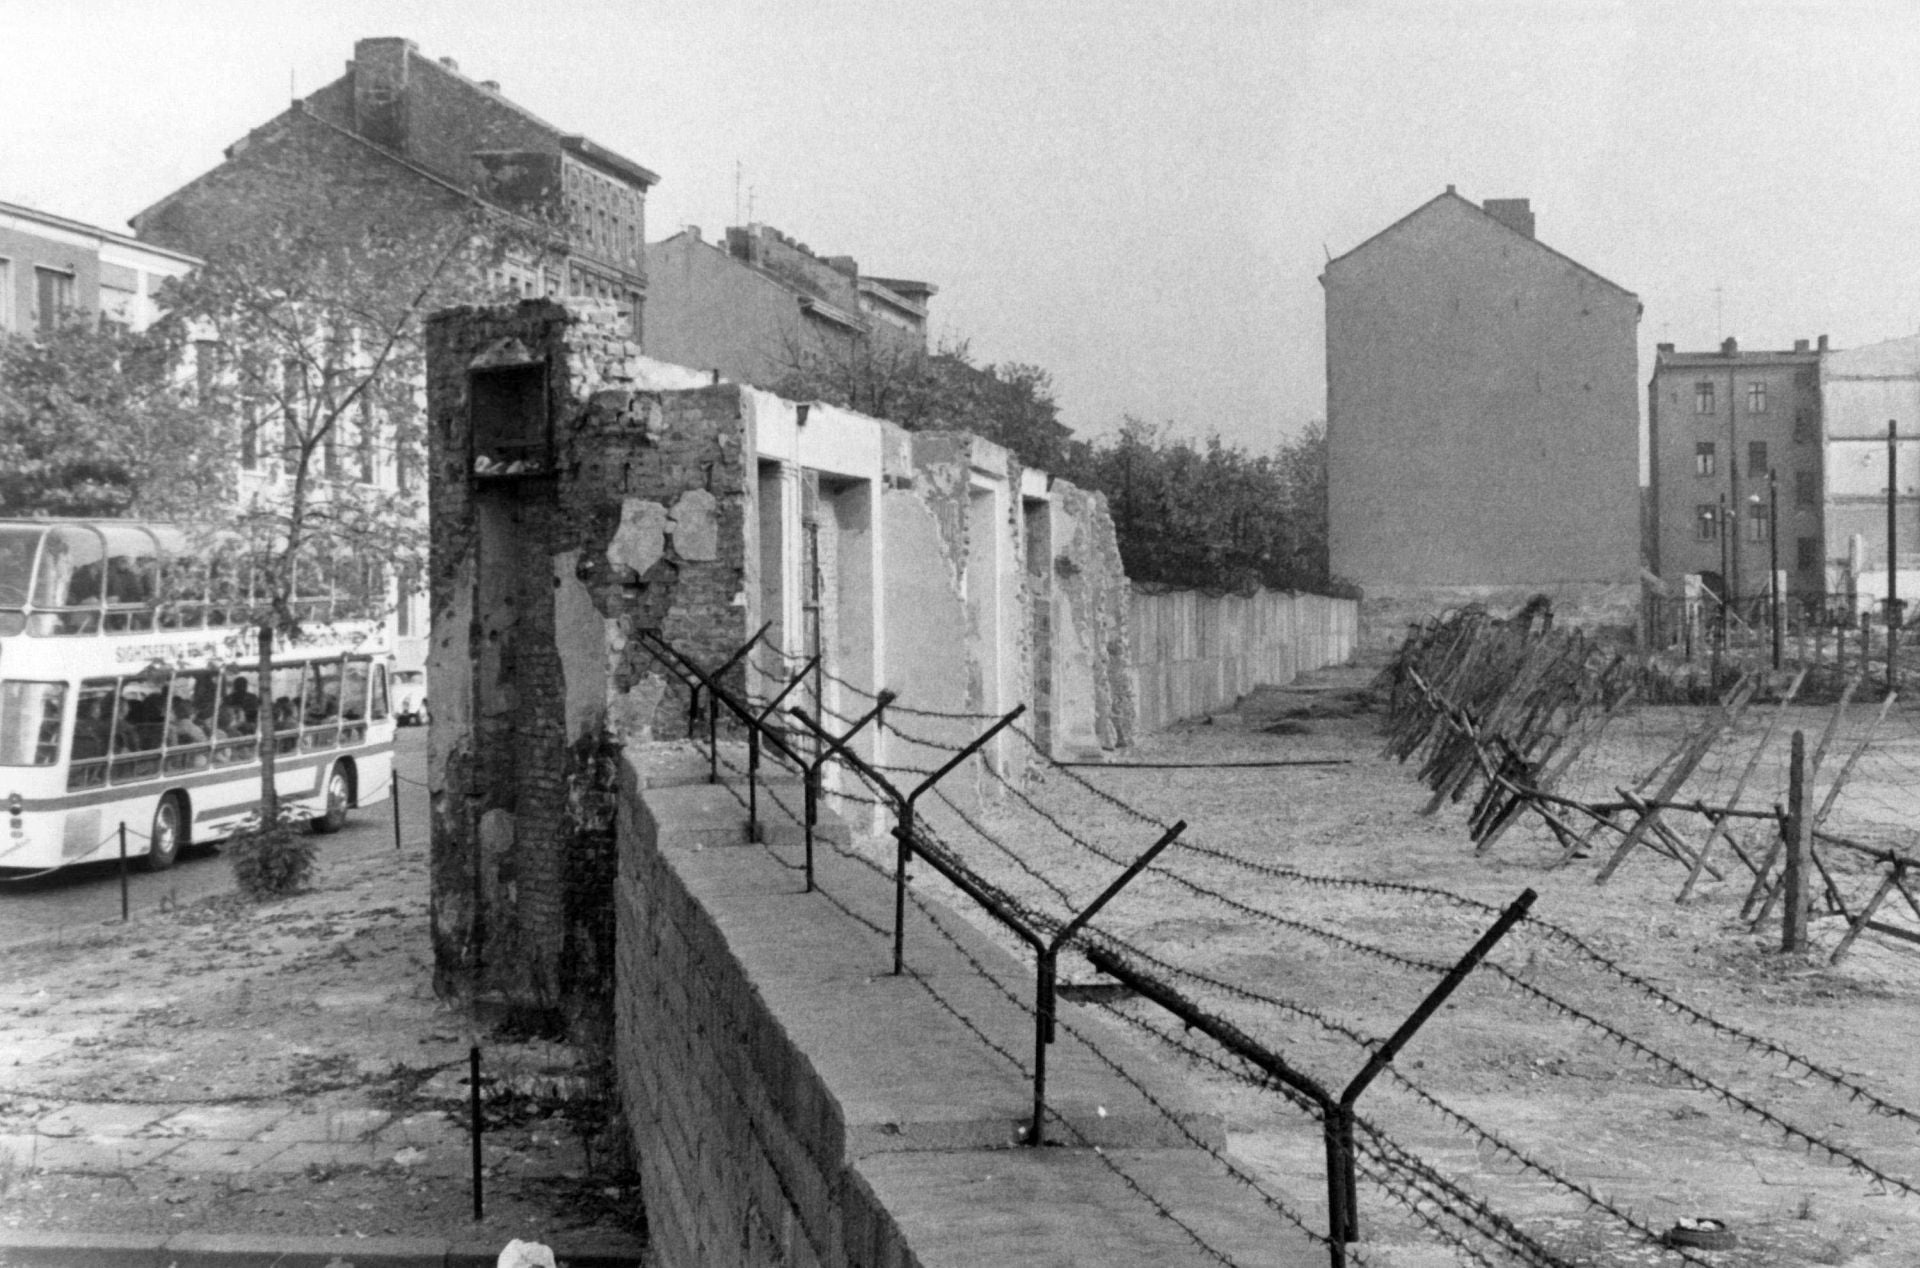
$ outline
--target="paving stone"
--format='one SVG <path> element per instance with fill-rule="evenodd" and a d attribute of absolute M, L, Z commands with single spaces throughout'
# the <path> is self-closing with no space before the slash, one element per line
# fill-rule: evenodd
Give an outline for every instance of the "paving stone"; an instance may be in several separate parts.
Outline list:
<path fill-rule="evenodd" d="M 83 1139 L 41 1137 L 33 1164 L 41 1171 L 76 1173 L 103 1173 L 122 1172 L 154 1162 L 180 1145 L 179 1140 L 114 1137 L 91 1137 Z"/>
<path fill-rule="evenodd" d="M 41 1117 L 34 1126 L 39 1135 L 58 1137 L 104 1136 L 131 1137 L 176 1112 L 178 1107 L 152 1104 L 108 1102 L 70 1104 Z"/>
<path fill-rule="evenodd" d="M 263 1172 L 298 1172 L 311 1167 L 374 1167 L 389 1164 L 395 1150 L 381 1147 L 373 1142 L 296 1142 L 288 1144 L 259 1167 Z"/>
<path fill-rule="evenodd" d="M 257 1139 L 268 1142 L 291 1143 L 348 1143 L 368 1140 L 391 1120 L 392 1113 L 364 1106 L 351 1108 L 330 1108 L 318 1113 L 299 1112 L 287 1115 L 258 1134 Z"/>
<path fill-rule="evenodd" d="M 398 1148 L 410 1145 L 416 1146 L 457 1145 L 463 1144 L 467 1137 L 466 1127 L 440 1112 L 427 1112 L 396 1119 L 380 1129 L 376 1137 L 380 1143 Z"/>
<path fill-rule="evenodd" d="M 149 1129 L 149 1134 L 181 1136 L 218 1141 L 248 1141 L 288 1116 L 289 1111 L 284 1107 L 234 1106 L 206 1106 L 183 1110 L 162 1120 Z"/>
<path fill-rule="evenodd" d="M 218 1140 L 196 1139 L 184 1141 L 157 1160 L 157 1164 L 171 1171 L 234 1173 L 265 1167 L 277 1156 L 293 1146 L 281 1144 L 241 1140 Z"/>

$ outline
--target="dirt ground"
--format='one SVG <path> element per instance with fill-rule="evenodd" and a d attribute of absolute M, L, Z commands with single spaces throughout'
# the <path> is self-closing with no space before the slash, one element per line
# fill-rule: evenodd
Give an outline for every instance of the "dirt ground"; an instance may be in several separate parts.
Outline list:
<path fill-rule="evenodd" d="M 256 907 L 230 896 L 8 952 L 0 1017 L 0 1226 L 39 1230 L 447 1237 L 502 1243 L 512 1237 L 583 1244 L 623 1239 L 640 1225 L 638 1196 L 606 1147 L 606 1107 L 592 1066 L 561 1045 L 505 1027 L 476 1028 L 431 995 L 424 850 L 322 866 L 313 891 Z M 483 1050 L 485 1221 L 472 1219 L 466 1110 L 468 1050 L 477 1042 Z"/>
<path fill-rule="evenodd" d="M 986 872 L 1054 911 L 1085 904 L 1118 870 L 1065 835 L 1129 859 L 1160 833 L 1090 789 L 1114 793 L 1156 821 L 1188 820 L 1188 832 L 1094 926 L 1157 963 L 1189 993 L 1337 1092 L 1433 985 L 1492 920 L 1491 911 L 1393 886 L 1431 886 L 1499 909 L 1534 888 L 1534 915 L 1572 932 L 1629 978 L 1537 925 L 1518 927 L 1462 986 L 1358 1102 L 1365 1119 L 1500 1212 L 1559 1263 L 1585 1266 L 1683 1263 L 1580 1194 L 1603 1199 L 1656 1233 L 1694 1216 L 1724 1220 L 1739 1244 L 1693 1261 L 1753 1268 L 1814 1264 L 1891 1268 L 1920 1266 L 1920 1171 L 1920 948 L 1869 935 L 1841 965 L 1776 952 L 1777 927 L 1754 933 L 1736 918 L 1746 886 L 1736 863 L 1679 905 L 1680 867 L 1644 851 L 1599 887 L 1600 855 L 1559 865 L 1560 848 L 1535 824 L 1516 825 L 1488 855 L 1475 855 L 1460 805 L 1421 815 L 1429 796 L 1408 768 L 1381 759 L 1379 719 L 1351 671 L 1259 693 L 1234 712 L 1150 738 L 1123 757 L 1181 769 L 1087 768 L 1044 775 L 1031 794 L 1055 822 L 1010 803 L 983 823 L 1013 854 L 942 825 Z M 605 1115 L 590 1065 L 537 1036 L 473 1029 L 430 995 L 424 859 L 410 854 L 323 872 L 315 892 L 258 908 L 224 899 L 10 953 L 0 1001 L 0 1219 L 7 1227 L 447 1236 L 463 1228 L 493 1238 L 630 1232 L 639 1200 L 606 1156 Z M 1232 1152 L 1315 1228 L 1324 1228 L 1324 1159 L 1317 1128 L 1285 1099 L 1250 1087 L 1198 1047 L 1187 1067 L 1228 1119 Z M 202 1116 L 277 1107 L 326 1124 L 307 1166 L 172 1168 L 145 1161 Z M 1920 715 L 1896 708 L 1859 765 L 1833 822 L 1882 842 L 1910 841 L 1920 798 Z M 1425 1229 L 1458 1202 L 1362 1178 L 1360 1260 L 1386 1268 L 1430 1268 L 1478 1262 Z M 1573 782 L 1590 791 L 1631 783 L 1684 733 L 1689 712 L 1646 708 L 1625 721 Z M 465 1053 L 478 1040 L 491 1076 L 487 1223 L 471 1223 L 461 1127 Z M 89 1139 L 76 1104 L 140 1109 L 119 1153 L 79 1173 L 41 1171 L 20 1143 Z M 1703 770 L 1696 790 L 1709 801 L 1727 792 L 1767 719 L 1757 710 Z M 1100 1004 L 1120 1026 L 1193 1042 L 1149 1004 Z M 1786 781 L 1770 749 L 1749 801 L 1777 800 Z M 1855 707 L 1834 754 L 1871 726 L 1873 709 Z M 1828 711 L 1803 709 L 1775 737 L 1798 725 L 1817 737 Z M 1886 1178 L 1856 1175 L 1823 1148 L 1843 1149 Z M 1721 1031 L 1656 999 L 1657 990 L 1732 1029 Z M 1771 1041 L 1819 1069 L 1773 1055 L 1749 1040 Z M 1833 946 L 1836 921 L 1815 922 L 1818 947 Z"/>
<path fill-rule="evenodd" d="M 1464 804 L 1421 814 L 1431 795 L 1408 767 L 1381 758 L 1381 720 L 1359 674 L 1346 669 L 1256 693 L 1236 710 L 1150 738 L 1123 760 L 1192 764 L 1195 769 L 1083 768 L 1046 777 L 1032 796 L 1056 822 L 1012 805 L 981 826 L 1014 850 L 999 850 L 949 816 L 941 831 L 1004 886 L 1055 912 L 1086 903 L 1118 868 L 1065 841 L 1066 831 L 1128 859 L 1158 835 L 1088 789 L 1110 791 L 1163 824 L 1184 818 L 1191 826 L 1161 860 L 1176 879 L 1149 871 L 1094 923 L 1152 967 L 1337 1093 L 1494 918 L 1494 914 L 1391 885 L 1436 887 L 1498 908 L 1535 889 L 1533 915 L 1578 936 L 1597 956 L 1525 922 L 1476 971 L 1359 1100 L 1360 1115 L 1519 1226 L 1555 1262 L 1584 1266 L 1687 1262 L 1581 1194 L 1605 1201 L 1656 1235 L 1684 1220 L 1717 1219 L 1738 1239 L 1734 1249 L 1691 1252 L 1695 1261 L 1753 1268 L 1809 1264 L 1872 1268 L 1920 1265 L 1920 1195 L 1899 1186 L 1920 1184 L 1920 946 L 1868 934 L 1837 967 L 1825 963 L 1841 922 L 1816 919 L 1813 955 L 1781 955 L 1777 919 L 1756 934 L 1737 918 L 1751 876 L 1720 846 L 1721 880 L 1706 877 L 1685 905 L 1675 903 L 1686 869 L 1643 849 L 1602 886 L 1594 878 L 1609 849 L 1561 864 L 1561 848 L 1539 824 L 1516 824 L 1486 856 L 1474 854 Z M 1324 1228 L 1324 1148 L 1310 1119 L 1276 1094 L 1255 1089 L 1149 1003 L 1106 1004 L 1112 1018 L 1196 1049 L 1187 1065 L 1227 1117 L 1234 1149 L 1316 1228 Z M 1881 843 L 1911 842 L 1920 799 L 1920 727 L 1896 708 L 1856 767 L 1832 822 Z M 1381 1267 L 1478 1263 L 1425 1228 L 1458 1200 L 1396 1182 L 1372 1184 L 1361 1171 L 1361 1257 Z M 1597 795 L 1634 782 L 1684 735 L 1693 711 L 1650 707 L 1623 720 L 1568 785 Z M 1684 793 L 1724 801 L 1769 718 L 1756 708 Z M 1749 785 L 1746 805 L 1785 800 L 1784 752 L 1792 728 L 1805 728 L 1811 749 L 1831 709 L 1791 711 Z M 1855 706 L 1835 742 L 1827 776 L 1873 724 L 1873 708 Z M 1853 894 L 1878 878 L 1837 857 L 1838 881 Z M 1825 1147 L 1848 1153 L 1881 1175 L 1854 1174 Z M 1748 1041 L 1771 1041 L 1818 1072 Z M 1321 759 L 1338 765 L 1227 766 Z M 1912 911 L 1882 910 L 1916 928 Z M 1313 876 L 1370 884 L 1315 884 Z"/>

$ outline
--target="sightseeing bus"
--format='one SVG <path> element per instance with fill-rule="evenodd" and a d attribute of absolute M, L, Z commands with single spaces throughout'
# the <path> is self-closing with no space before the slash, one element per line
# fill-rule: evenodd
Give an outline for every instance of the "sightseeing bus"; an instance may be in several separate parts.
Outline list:
<path fill-rule="evenodd" d="M 323 832 L 338 831 L 352 807 L 385 799 L 391 786 L 394 725 L 389 696 L 391 653 L 385 623 L 359 618 L 380 575 L 376 568 L 315 566 L 296 579 L 296 603 L 306 635 L 275 652 L 268 683 L 259 682 L 256 634 L 242 620 L 249 581 L 243 555 L 223 552 L 212 535 L 178 526 L 131 521 L 0 520 L 0 800 L 7 818 L 0 839 L 0 871 L 43 870 L 119 856 L 122 824 L 128 853 L 153 871 L 171 866 L 183 847 L 228 836 L 259 808 L 262 735 L 272 732 L 276 788 L 285 805 Z"/>

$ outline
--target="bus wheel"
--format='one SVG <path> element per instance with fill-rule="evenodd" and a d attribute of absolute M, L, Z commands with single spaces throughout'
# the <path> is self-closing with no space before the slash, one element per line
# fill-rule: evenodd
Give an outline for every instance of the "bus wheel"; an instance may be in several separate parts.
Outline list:
<path fill-rule="evenodd" d="M 178 793 L 167 793 L 159 802 L 152 821 L 148 853 L 140 860 L 146 871 L 160 871 L 173 867 L 188 836 L 184 803 Z"/>
<path fill-rule="evenodd" d="M 325 788 L 325 810 L 323 814 L 312 819 L 311 826 L 315 832 L 325 834 L 338 832 L 346 823 L 351 800 L 351 781 L 344 762 L 338 762 L 330 769 Z"/>

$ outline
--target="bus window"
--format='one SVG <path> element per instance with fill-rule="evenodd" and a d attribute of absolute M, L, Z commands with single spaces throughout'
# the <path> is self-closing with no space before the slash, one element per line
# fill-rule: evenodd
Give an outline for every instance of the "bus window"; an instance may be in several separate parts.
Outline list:
<path fill-rule="evenodd" d="M 276 734 L 276 752 L 294 751 L 298 746 L 298 728 L 300 724 L 303 681 L 307 670 L 303 664 L 275 666 L 272 672 L 270 698 L 273 724 Z"/>
<path fill-rule="evenodd" d="M 370 716 L 375 720 L 385 720 L 389 714 L 389 704 L 387 670 L 385 664 L 376 664 L 373 670 Z"/>
<path fill-rule="evenodd" d="M 106 600 L 109 610 L 106 626 L 109 631 L 146 630 L 153 627 L 153 603 L 158 593 L 158 547 L 154 536 L 143 528 L 129 525 L 106 525 L 101 530 L 106 538 L 108 552 L 105 572 Z"/>
<path fill-rule="evenodd" d="M 341 715 L 344 722 L 356 722 L 364 720 L 367 715 L 367 700 L 371 662 L 363 658 L 351 658 L 345 664 L 341 697 Z"/>
<path fill-rule="evenodd" d="M 215 761 L 223 764 L 253 760 L 257 753 L 256 733 L 260 706 L 259 696 L 251 689 L 252 678 L 247 674 L 228 670 L 223 677 L 216 716 L 216 739 L 220 742 L 214 750 Z"/>
<path fill-rule="evenodd" d="M 169 771 L 204 769 L 209 763 L 210 758 L 207 746 L 212 736 L 217 674 L 211 669 L 191 672 L 178 672 L 174 675 L 167 706 L 164 738 L 167 750 L 166 767 Z"/>
<path fill-rule="evenodd" d="M 106 762 L 110 749 L 114 707 L 118 684 L 113 678 L 85 680 L 79 688 L 68 788 L 75 789 L 98 786 L 106 783 Z"/>
<path fill-rule="evenodd" d="M 104 592 L 104 543 L 98 532 L 75 525 L 59 525 L 47 532 L 35 578 L 33 601 L 35 608 L 62 609 L 45 622 L 35 619 L 32 632 L 60 634 L 89 633 L 99 629 L 99 608 Z"/>
<path fill-rule="evenodd" d="M 46 529 L 38 527 L 0 527 L 0 608 L 22 608 L 27 604 L 31 588 L 31 574 L 38 543 Z"/>
<path fill-rule="evenodd" d="M 341 662 L 337 660 L 311 662 L 306 685 L 303 748 L 312 749 L 330 746 L 335 742 L 340 709 Z"/>
<path fill-rule="evenodd" d="M 0 684 L 0 766 L 44 766 L 58 764 L 66 684 L 53 682 L 7 681 Z"/>
<path fill-rule="evenodd" d="M 111 782 L 118 783 L 155 777 L 160 771 L 160 749 L 164 731 L 168 692 L 167 678 L 142 678 L 122 679 L 115 722 L 110 776 Z"/>

